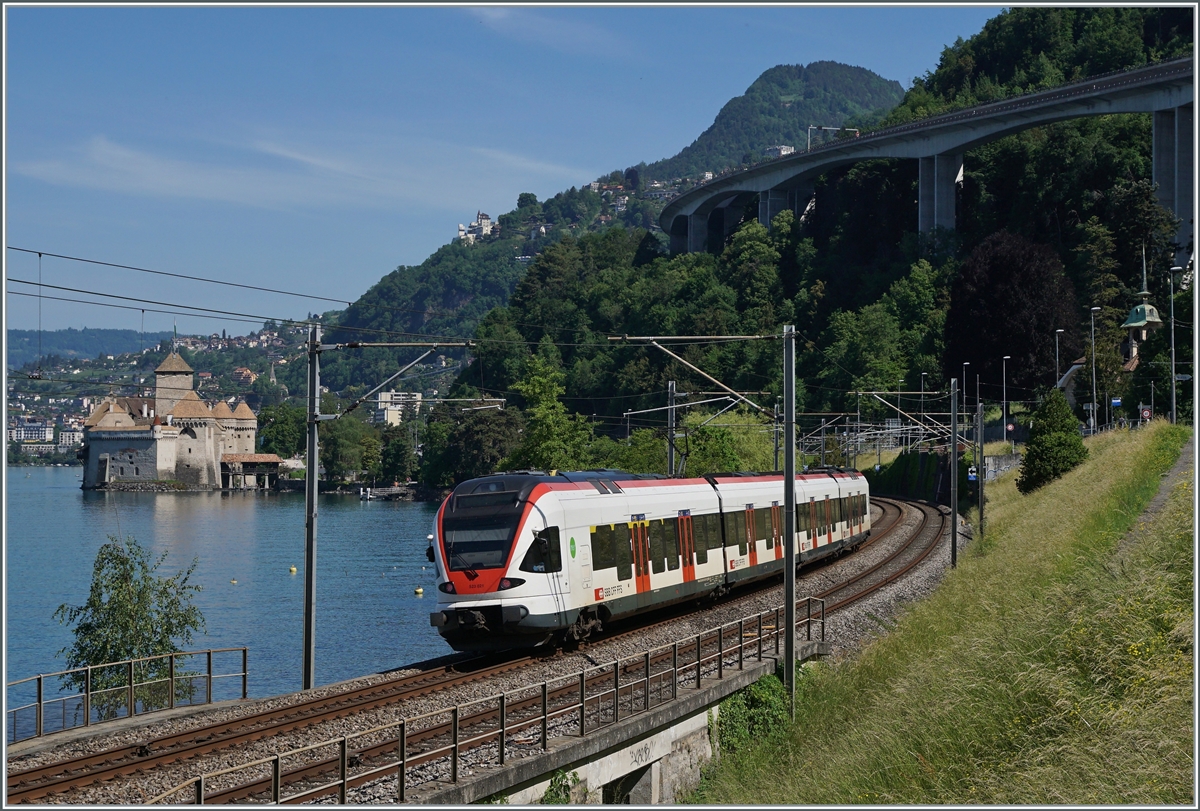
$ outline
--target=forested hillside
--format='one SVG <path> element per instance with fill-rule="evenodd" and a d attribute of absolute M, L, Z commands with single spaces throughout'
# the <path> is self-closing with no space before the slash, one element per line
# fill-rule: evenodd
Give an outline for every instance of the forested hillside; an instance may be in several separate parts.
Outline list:
<path fill-rule="evenodd" d="M 782 64 L 763 73 L 744 95 L 729 102 L 706 133 L 675 157 L 648 166 L 644 164 L 597 179 L 605 187 L 598 191 L 572 188 L 540 203 L 533 194 L 520 194 L 516 208 L 498 217 L 499 233 L 469 245 L 452 240 L 419 266 L 400 266 L 377 283 L 344 312 L 335 314 L 340 331 L 334 331 L 332 340 L 398 340 L 401 335 L 469 337 L 482 316 L 493 307 L 505 303 L 524 272 L 524 261 L 567 236 L 579 236 L 616 227 L 652 229 L 663 203 L 636 194 L 654 177 L 694 176 L 705 170 L 716 172 L 738 165 L 746 155 L 759 160 L 766 145 L 803 143 L 808 123 L 839 125 L 852 122 L 867 127 L 901 99 L 902 86 L 866 70 L 832 62 L 815 62 L 808 66 Z M 385 358 L 376 351 L 370 360 L 352 355 L 331 356 L 322 377 L 334 388 L 345 389 L 370 376 L 385 374 L 414 353 L 398 352 Z M 288 370 L 288 385 L 303 385 L 296 370 Z"/>
<path fill-rule="evenodd" d="M 764 72 L 742 95 L 730 100 L 719 112 L 713 124 L 690 145 L 674 156 L 639 167 L 645 179 L 667 179 L 677 177 L 695 177 L 706 170 L 717 173 L 762 159 L 765 146 L 783 144 L 801 150 L 805 148 L 809 125 L 865 127 L 876 123 L 902 99 L 904 89 L 898 81 L 888 80 L 866 69 L 828 61 L 819 61 L 807 65 L 779 65 Z M 814 131 L 814 144 L 825 140 L 830 134 Z"/>

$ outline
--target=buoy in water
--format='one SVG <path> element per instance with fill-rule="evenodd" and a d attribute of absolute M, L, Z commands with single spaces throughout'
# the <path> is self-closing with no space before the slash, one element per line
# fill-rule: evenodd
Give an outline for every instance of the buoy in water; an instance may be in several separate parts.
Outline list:
<path fill-rule="evenodd" d="M 297 567 L 293 565 L 294 566 L 291 566 L 289 570 L 292 575 L 293 573 L 293 575 L 297 573 Z"/>
<path fill-rule="evenodd" d="M 231 584 L 235 584 L 236 585 L 238 581 L 235 579 L 231 579 Z"/>
<path fill-rule="evenodd" d="M 423 595 L 423 588 L 419 586 L 414 589 L 414 593 L 417 595 Z"/>

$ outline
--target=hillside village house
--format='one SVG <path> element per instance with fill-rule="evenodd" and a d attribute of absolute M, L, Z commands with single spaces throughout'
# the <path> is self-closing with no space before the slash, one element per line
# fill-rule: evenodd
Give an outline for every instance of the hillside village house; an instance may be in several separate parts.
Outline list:
<path fill-rule="evenodd" d="M 193 369 L 173 351 L 156 370 L 154 397 L 107 397 L 100 401 L 83 426 L 83 489 L 93 489 L 117 482 L 176 481 L 196 489 L 235 489 L 273 486 L 281 459 L 274 454 L 255 453 L 257 418 L 244 401 L 232 409 L 222 400 L 211 408 L 193 391 Z"/>

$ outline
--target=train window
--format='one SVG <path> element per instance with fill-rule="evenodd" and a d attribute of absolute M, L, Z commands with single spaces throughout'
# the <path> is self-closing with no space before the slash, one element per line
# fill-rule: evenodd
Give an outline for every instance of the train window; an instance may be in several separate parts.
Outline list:
<path fill-rule="evenodd" d="M 509 517 L 466 519 L 444 518 L 443 523 L 443 535 L 447 557 L 452 571 L 497 568 L 502 567 L 507 560 L 515 532 L 517 519 L 516 515 Z"/>
<path fill-rule="evenodd" d="M 696 541 L 698 563 L 707 563 L 708 550 L 720 550 L 722 546 L 720 519 L 719 514 L 708 514 L 700 516 L 693 516 L 693 523 Z"/>
<path fill-rule="evenodd" d="M 795 528 L 798 533 L 808 532 L 808 505 L 801 501 L 796 503 L 796 517 Z"/>
<path fill-rule="evenodd" d="M 733 512 L 725 513 L 725 544 L 730 545 L 737 544 L 740 557 L 748 553 L 746 537 L 746 517 L 744 509 Z"/>
<path fill-rule="evenodd" d="M 534 539 L 520 567 L 522 571 L 537 573 L 546 573 L 561 572 L 562 568 L 561 546 L 558 527 L 554 526 L 534 533 Z"/>
<path fill-rule="evenodd" d="M 754 522 L 754 537 L 756 541 L 763 540 L 767 540 L 767 548 L 773 548 L 773 543 L 770 518 L 770 508 L 766 505 L 753 510 Z"/>
<path fill-rule="evenodd" d="M 680 565 L 680 546 L 678 532 L 678 522 L 673 520 L 664 526 L 665 530 L 663 544 L 666 561 L 668 570 L 677 570 Z"/>
<path fill-rule="evenodd" d="M 667 530 L 665 523 L 662 519 L 649 521 L 648 535 L 651 565 L 654 573 L 662 573 L 665 569 L 665 556 L 664 543 Z"/>
<path fill-rule="evenodd" d="M 614 542 L 616 557 L 618 580 L 630 580 L 633 576 L 633 560 L 631 528 L 626 524 L 615 525 L 614 532 Z"/>
<path fill-rule="evenodd" d="M 609 525 L 601 525 L 593 529 L 591 536 L 593 570 L 599 570 L 613 568 L 617 565 L 615 542 L 615 533 L 613 527 Z"/>

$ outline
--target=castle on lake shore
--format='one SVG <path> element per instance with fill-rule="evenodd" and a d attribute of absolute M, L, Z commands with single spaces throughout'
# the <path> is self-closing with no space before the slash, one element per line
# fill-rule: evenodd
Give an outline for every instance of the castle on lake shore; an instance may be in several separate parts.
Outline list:
<path fill-rule="evenodd" d="M 114 483 L 176 482 L 188 489 L 234 489 L 271 487 L 277 478 L 280 458 L 274 454 L 256 454 L 257 417 L 243 400 L 233 408 L 222 399 L 210 408 L 194 390 L 194 371 L 174 350 L 156 370 L 154 397 L 104 397 L 84 424 L 83 446 L 79 453 L 84 465 L 82 489 L 104 488 Z"/>

